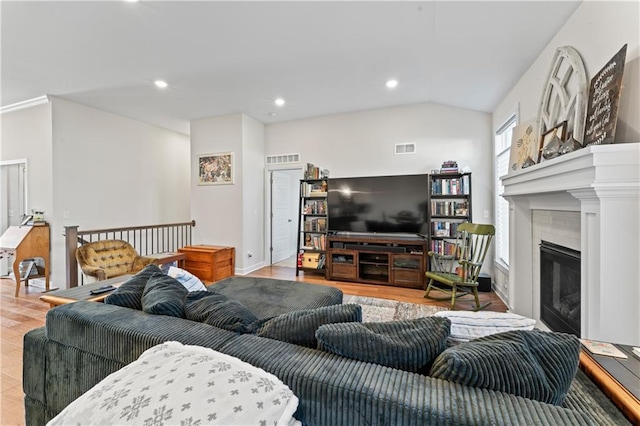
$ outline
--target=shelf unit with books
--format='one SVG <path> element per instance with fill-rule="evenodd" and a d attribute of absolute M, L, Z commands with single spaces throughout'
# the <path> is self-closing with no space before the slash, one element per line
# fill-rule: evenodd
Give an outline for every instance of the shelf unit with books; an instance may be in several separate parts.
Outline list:
<path fill-rule="evenodd" d="M 326 243 L 328 226 L 327 207 L 327 179 L 321 178 L 315 179 L 301 179 L 300 186 L 298 240 L 298 257 L 296 265 L 296 277 L 300 271 L 309 272 L 325 273 L 326 253 Z"/>
<path fill-rule="evenodd" d="M 428 211 L 429 233 L 429 250 L 441 254 L 453 254 L 457 227 L 460 223 L 472 221 L 472 213 L 471 209 L 472 203 L 471 173 L 455 173 L 450 173 L 429 174 L 429 196 Z"/>

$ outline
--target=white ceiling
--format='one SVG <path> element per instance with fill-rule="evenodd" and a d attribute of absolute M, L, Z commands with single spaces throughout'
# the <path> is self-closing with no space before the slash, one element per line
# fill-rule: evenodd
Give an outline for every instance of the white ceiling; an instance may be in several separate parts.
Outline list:
<path fill-rule="evenodd" d="M 580 1 L 542 1 L 312 2 L 203 2 L 167 1 L 53 2 L 1 1 L 1 105 L 5 106 L 44 95 L 52 95 L 188 134 L 190 120 L 243 112 L 264 123 L 412 103 L 430 102 L 490 112 L 522 76 L 549 41 L 578 6 Z M 152 83 L 156 79 L 166 79 L 170 87 L 160 91 Z M 392 77 L 400 82 L 393 92 L 383 84 Z M 279 96 L 287 100 L 285 107 L 276 107 L 272 102 Z"/>

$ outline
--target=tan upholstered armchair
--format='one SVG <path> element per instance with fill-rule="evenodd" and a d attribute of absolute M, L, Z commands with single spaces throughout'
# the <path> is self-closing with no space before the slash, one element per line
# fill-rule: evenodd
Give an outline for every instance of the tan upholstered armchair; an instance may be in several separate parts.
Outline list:
<path fill-rule="evenodd" d="M 104 240 L 85 244 L 78 248 L 76 252 L 76 257 L 82 271 L 87 277 L 100 281 L 126 274 L 134 274 L 140 271 L 148 264 L 153 263 L 154 259 L 140 256 L 132 246 L 125 241 L 119 240 Z"/>

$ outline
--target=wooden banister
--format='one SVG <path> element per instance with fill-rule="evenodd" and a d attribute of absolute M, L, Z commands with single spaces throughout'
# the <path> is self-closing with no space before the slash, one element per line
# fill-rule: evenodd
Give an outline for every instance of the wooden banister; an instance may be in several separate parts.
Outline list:
<path fill-rule="evenodd" d="M 68 287 L 77 287 L 79 283 L 78 272 L 78 266 L 76 258 L 76 252 L 78 245 L 104 240 L 115 239 L 126 241 L 132 245 L 140 255 L 144 256 L 150 254 L 164 252 L 173 252 L 180 248 L 191 244 L 192 236 L 192 228 L 196 226 L 196 221 L 140 226 L 135 226 L 87 230 L 79 230 L 77 226 L 65 226 L 65 270 Z"/>

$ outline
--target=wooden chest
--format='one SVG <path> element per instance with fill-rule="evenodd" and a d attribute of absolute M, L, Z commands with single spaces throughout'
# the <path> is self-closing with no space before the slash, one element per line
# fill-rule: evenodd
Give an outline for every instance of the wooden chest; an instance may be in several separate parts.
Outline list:
<path fill-rule="evenodd" d="M 214 282 L 234 275 L 235 265 L 235 247 L 229 247 L 205 245 L 193 245 L 177 249 L 186 255 L 184 262 L 184 269 L 195 275 L 203 281 Z"/>

